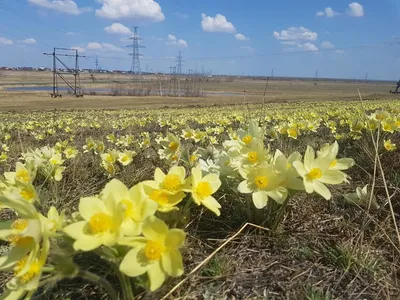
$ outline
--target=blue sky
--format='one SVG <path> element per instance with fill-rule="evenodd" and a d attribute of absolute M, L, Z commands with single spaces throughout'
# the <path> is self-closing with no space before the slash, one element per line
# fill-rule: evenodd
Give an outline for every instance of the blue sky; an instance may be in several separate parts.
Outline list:
<path fill-rule="evenodd" d="M 168 72 L 170 66 L 175 65 L 175 58 L 181 50 L 185 61 L 183 71 L 209 69 L 215 74 L 233 74 L 270 75 L 273 68 L 276 76 L 313 77 L 317 69 L 320 77 L 351 78 L 364 79 L 366 74 L 372 79 L 398 80 L 400 76 L 400 34 L 398 30 L 400 23 L 400 0 L 362 0 L 358 2 L 339 0 L 309 0 L 305 1 L 285 0 L 275 1 L 247 0 L 73 0 L 0 0 L 0 66 L 51 66 L 51 59 L 41 53 L 51 51 L 53 47 L 73 47 L 79 49 L 81 54 L 91 57 L 81 59 L 80 68 L 94 68 L 94 56 L 98 55 L 101 67 L 108 69 L 130 70 L 131 62 L 127 46 L 133 25 L 138 25 L 143 46 L 141 64 L 142 70 Z"/>

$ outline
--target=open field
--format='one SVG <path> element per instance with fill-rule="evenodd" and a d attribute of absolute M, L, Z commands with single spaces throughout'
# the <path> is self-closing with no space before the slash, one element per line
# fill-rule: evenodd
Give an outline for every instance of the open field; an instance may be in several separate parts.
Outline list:
<path fill-rule="evenodd" d="M 45 300 L 62 299 L 102 299 L 121 300 L 144 299 L 254 299 L 273 300 L 400 299 L 400 101 L 387 93 L 393 86 L 389 83 L 298 80 L 271 80 L 264 99 L 265 80 L 235 79 L 231 82 L 204 82 L 203 90 L 232 93 L 200 97 L 146 97 L 91 95 L 79 99 L 68 95 L 53 100 L 46 92 L 0 90 L 0 175 L 0 298 Z M 49 73 L 33 73 L 32 79 L 20 78 L 20 72 L 0 79 L 1 87 L 49 85 Z M 98 83 L 83 82 L 88 85 L 108 86 L 110 78 L 100 78 Z M 362 92 L 364 101 L 358 99 L 357 88 Z"/>
<path fill-rule="evenodd" d="M 333 80 L 291 79 L 270 79 L 266 90 L 266 80 L 258 80 L 222 77 L 207 78 L 196 86 L 208 95 L 204 97 L 162 97 L 158 95 L 142 96 L 110 96 L 99 93 L 95 95 L 87 95 L 83 98 L 77 99 L 68 95 L 65 91 L 61 91 L 63 98 L 51 99 L 49 95 L 51 91 L 8 91 L 7 88 L 44 86 L 48 87 L 52 86 L 52 74 L 48 72 L 40 72 L 6 71 L 0 79 L 0 110 L 19 110 L 23 109 L 32 110 L 65 109 L 137 108 L 150 107 L 205 105 L 218 105 L 252 103 L 267 103 L 291 101 L 349 101 L 358 99 L 358 88 L 365 100 L 380 99 L 398 99 L 397 95 L 390 95 L 389 91 L 394 89 L 395 84 L 388 82 L 372 82 Z M 130 76 L 119 74 L 95 74 L 96 82 L 91 81 L 89 74 L 85 73 L 81 75 L 82 89 L 101 89 L 105 91 L 130 89 Z M 154 76 L 146 76 L 145 85 L 150 86 L 156 94 L 160 81 Z M 164 76 L 160 79 L 163 90 L 169 88 L 169 76 Z M 182 79 L 182 90 L 184 85 L 184 80 Z"/>

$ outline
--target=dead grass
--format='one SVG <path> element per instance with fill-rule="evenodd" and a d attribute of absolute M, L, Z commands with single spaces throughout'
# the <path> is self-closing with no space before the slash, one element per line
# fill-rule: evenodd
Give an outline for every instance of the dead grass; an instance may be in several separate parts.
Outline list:
<path fill-rule="evenodd" d="M 351 186 L 341 186 L 334 190 L 334 199 L 330 201 L 301 194 L 291 202 L 288 213 L 277 234 L 272 235 L 263 231 L 249 228 L 225 247 L 176 291 L 169 299 L 309 299 L 317 300 L 346 299 L 400 299 L 400 254 L 392 245 L 396 242 L 394 226 L 390 219 L 381 178 L 377 178 L 376 194 L 381 208 L 375 211 L 368 211 L 364 208 L 351 206 L 343 203 L 340 196 L 345 191 L 354 190 L 358 184 L 371 181 L 371 159 L 361 152 L 363 141 L 344 140 L 340 146 L 342 153 L 354 157 L 359 165 L 349 172 L 353 178 Z M 217 218 L 208 211 L 192 210 L 191 223 L 187 228 L 188 238 L 184 252 L 185 272 L 189 273 L 238 230 L 247 221 L 242 207 L 238 203 L 242 200 L 233 194 L 221 194 L 219 200 L 222 204 L 221 217 Z M 80 197 L 97 194 L 108 180 L 102 173 L 98 158 L 86 154 L 80 156 L 67 166 L 63 180 L 58 186 L 44 185 L 40 192 L 44 202 L 70 211 L 76 209 Z M 45 290 L 39 290 L 34 299 L 108 299 L 104 291 L 94 285 L 78 279 L 64 280 Z M 153 150 L 149 149 L 135 157 L 134 162 L 116 177 L 130 186 L 145 179 L 151 178 L 155 167 L 160 165 Z M 398 169 L 394 168 L 400 153 L 382 156 L 383 168 L 388 171 L 387 182 L 394 196 L 392 200 L 398 219 L 400 212 L 400 179 Z M 75 257 L 75 262 L 84 269 L 89 269 L 103 276 L 116 285 L 115 275 L 103 261 L 93 254 L 83 254 Z M 134 280 L 137 285 L 137 299 L 161 299 L 181 278 L 169 280 L 164 287 L 155 293 L 145 292 L 141 280 Z M 110 132 L 93 129 L 83 129 L 74 141 L 81 150 L 86 136 L 103 137 Z M 295 148 L 303 151 L 310 140 L 301 140 L 283 145 L 287 152 Z M 14 137 L 10 142 L 11 153 L 19 156 L 21 142 Z M 25 148 L 38 146 L 37 142 L 25 136 L 19 136 Z M 326 141 L 326 137 L 319 132 L 312 141 L 316 146 Z M 50 137 L 39 144 L 54 144 L 58 138 Z M 157 124 L 149 124 L 147 130 L 163 131 Z M 15 160 L 15 155 L 11 164 L 1 166 L 0 171 L 8 170 Z M 137 132 L 139 128 L 128 128 L 123 132 L 130 133 Z M 1 274 L 0 282 L 4 283 L 10 274 Z"/>

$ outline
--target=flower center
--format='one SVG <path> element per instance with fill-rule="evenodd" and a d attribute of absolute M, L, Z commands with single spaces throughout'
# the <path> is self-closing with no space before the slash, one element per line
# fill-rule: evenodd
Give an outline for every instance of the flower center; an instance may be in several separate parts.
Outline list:
<path fill-rule="evenodd" d="M 113 225 L 113 224 L 111 216 L 105 213 L 100 212 L 93 215 L 89 220 L 90 230 L 92 234 L 98 234 L 103 233 L 111 229 Z"/>
<path fill-rule="evenodd" d="M 295 128 L 291 128 L 287 130 L 289 131 L 288 132 L 289 136 L 293 137 L 297 137 L 298 135 L 297 129 Z"/>
<path fill-rule="evenodd" d="M 265 189 L 268 185 L 268 178 L 265 176 L 257 176 L 254 181 L 256 186 L 258 187 L 256 188 L 263 190 L 261 189 Z"/>
<path fill-rule="evenodd" d="M 168 195 L 166 194 L 161 190 L 154 190 L 150 195 L 150 199 L 151 199 L 161 205 L 164 205 L 168 203 Z"/>
<path fill-rule="evenodd" d="M 251 140 L 252 142 L 253 137 L 251 135 L 247 135 L 243 137 L 242 140 L 246 145 L 250 144 Z"/>
<path fill-rule="evenodd" d="M 258 156 L 257 152 L 253 151 L 251 152 L 249 152 L 247 157 L 249 162 L 253 164 L 257 162 Z"/>
<path fill-rule="evenodd" d="M 195 191 L 198 197 L 202 200 L 208 197 L 212 194 L 212 188 L 210 184 L 211 183 L 205 182 L 199 182 L 197 185 L 196 190 L 197 191 Z"/>
<path fill-rule="evenodd" d="M 17 235 L 11 235 L 7 237 L 7 240 L 12 246 L 16 247 L 15 246 L 25 247 L 31 244 L 33 240 L 33 238 L 29 236 L 21 237 L 23 236 Z"/>
<path fill-rule="evenodd" d="M 329 166 L 330 168 L 334 168 L 337 164 L 337 160 L 336 159 L 332 161 Z"/>
<path fill-rule="evenodd" d="M 35 262 L 34 262 L 30 265 L 28 270 L 20 277 L 21 282 L 24 284 L 28 283 L 30 281 L 40 273 L 41 268 L 41 264 L 37 261 Z M 16 276 L 25 268 L 27 261 L 27 257 L 26 257 L 21 260 L 17 262 L 16 266 L 14 269 L 14 275 Z"/>
<path fill-rule="evenodd" d="M 15 230 L 21 231 L 25 230 L 28 226 L 28 221 L 25 219 L 18 219 L 14 221 L 11 226 L 12 228 L 13 229 L 17 229 Z"/>
<path fill-rule="evenodd" d="M 16 172 L 16 179 L 18 180 L 26 183 L 30 182 L 30 177 L 29 173 L 26 169 L 22 169 Z"/>
<path fill-rule="evenodd" d="M 134 211 L 134 207 L 132 201 L 126 199 L 122 199 L 121 202 L 123 205 L 125 209 L 124 212 L 124 217 L 127 218 L 131 218 L 133 215 Z"/>
<path fill-rule="evenodd" d="M 161 259 L 162 255 L 165 250 L 165 248 L 160 242 L 154 241 L 148 240 L 150 241 L 147 241 L 144 251 L 145 255 L 148 260 L 157 261 Z"/>
<path fill-rule="evenodd" d="M 26 189 L 24 189 L 20 192 L 20 196 L 26 200 L 28 201 L 32 200 L 35 196 L 34 192 L 30 190 Z"/>
<path fill-rule="evenodd" d="M 170 142 L 168 146 L 169 149 L 173 151 L 176 151 L 178 148 L 179 144 L 176 142 Z"/>
<path fill-rule="evenodd" d="M 318 179 L 322 177 L 322 173 L 321 169 L 317 168 L 314 168 L 306 175 L 307 179 L 307 180 L 312 181 Z"/>
<path fill-rule="evenodd" d="M 179 176 L 175 174 L 168 174 L 165 178 L 163 182 L 161 184 L 161 188 L 166 190 L 170 192 L 177 192 L 179 189 L 181 185 L 181 181 Z"/>

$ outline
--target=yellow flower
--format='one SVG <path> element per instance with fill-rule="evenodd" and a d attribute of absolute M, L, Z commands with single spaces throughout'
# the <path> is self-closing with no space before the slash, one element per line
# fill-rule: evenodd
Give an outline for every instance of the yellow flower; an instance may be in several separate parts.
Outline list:
<path fill-rule="evenodd" d="M 182 191 L 186 183 L 186 178 L 185 180 L 186 173 L 185 168 L 180 166 L 173 166 L 166 175 L 160 168 L 156 168 L 154 175 L 154 181 L 150 181 L 152 188 L 157 189 L 163 190 L 167 194 L 174 195 Z M 150 185 L 149 182 L 145 181 L 147 185 Z"/>
<path fill-rule="evenodd" d="M 396 144 L 392 143 L 390 138 L 389 140 L 385 140 L 384 143 L 384 148 L 388 151 L 393 151 L 397 150 L 397 148 Z"/>
<path fill-rule="evenodd" d="M 133 247 L 125 256 L 120 265 L 120 271 L 125 274 L 131 277 L 135 277 L 147 273 L 150 280 L 150 290 L 153 291 L 159 288 L 163 283 L 167 276 L 177 277 L 183 275 L 183 268 L 182 257 L 179 248 L 183 245 L 186 235 L 181 229 L 168 229 L 167 225 L 161 220 L 153 216 L 149 216 L 145 221 L 143 225 L 143 237 L 132 238 L 123 240 L 120 244 Z"/>
<path fill-rule="evenodd" d="M 303 182 L 307 193 L 312 193 L 315 191 L 327 200 L 331 198 L 331 193 L 327 187 L 323 184 L 339 184 L 346 181 L 346 174 L 338 170 L 333 170 L 329 168 L 332 162 L 332 158 L 330 155 L 324 156 L 319 156 L 315 159 L 315 153 L 312 147 L 308 146 L 304 158 L 304 163 L 296 160 L 293 164 L 300 176 L 303 177 Z"/>
<path fill-rule="evenodd" d="M 203 205 L 218 216 L 220 215 L 220 211 L 221 205 L 217 201 L 212 195 L 218 190 L 221 185 L 221 182 L 217 174 L 209 174 L 203 177 L 201 168 L 198 166 L 192 169 L 192 173 L 190 178 L 191 182 L 191 187 L 184 190 L 190 192 L 192 196 L 194 202 L 198 205 Z"/>
<path fill-rule="evenodd" d="M 51 235 L 55 235 L 56 232 L 62 230 L 65 220 L 65 216 L 63 211 L 60 215 L 57 210 L 53 205 L 49 210 L 47 214 L 47 218 L 42 215 L 40 215 L 41 220 L 43 227 L 43 231 L 47 234 L 51 236 Z"/>
<path fill-rule="evenodd" d="M 84 220 L 69 225 L 64 228 L 64 232 L 75 240 L 73 246 L 75 250 L 90 251 L 95 249 L 102 245 L 109 246 L 114 246 L 120 238 L 121 232 L 121 226 L 124 216 L 124 211 L 122 205 L 117 205 L 112 197 L 107 197 L 104 201 L 97 197 L 86 197 L 80 199 L 79 208 L 79 213 Z"/>
<path fill-rule="evenodd" d="M 240 183 L 237 190 L 241 193 L 252 193 L 252 199 L 255 206 L 259 209 L 264 208 L 267 204 L 269 197 L 273 198 L 277 203 L 282 203 L 287 198 L 288 192 L 286 188 L 279 186 L 284 181 L 284 177 L 280 174 L 270 165 L 263 165 L 263 166 L 255 168 L 250 169 L 248 173 L 242 174 L 242 176 L 246 179 Z"/>
<path fill-rule="evenodd" d="M 121 205 L 123 209 L 123 220 L 121 226 L 122 234 L 129 236 L 136 236 L 140 234 L 143 221 L 149 216 L 154 214 L 157 209 L 157 203 L 149 199 L 149 198 L 144 192 L 142 182 L 128 189 L 120 180 L 114 179 L 107 183 L 100 196 L 104 201 L 114 201 L 116 205 Z"/>
<path fill-rule="evenodd" d="M 136 152 L 127 150 L 123 151 L 125 152 L 121 152 L 117 155 L 119 156 L 118 161 L 124 166 L 126 166 L 130 164 L 133 160 L 133 158 L 136 154 Z"/>
<path fill-rule="evenodd" d="M 79 152 L 75 147 L 68 147 L 62 152 L 64 153 L 66 158 L 68 159 L 75 158 Z"/>

